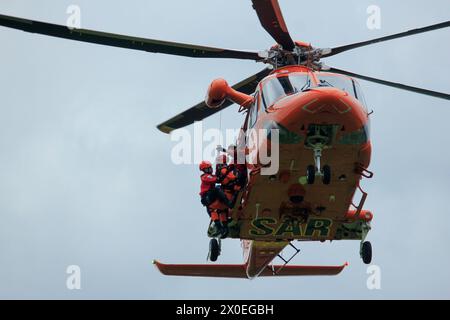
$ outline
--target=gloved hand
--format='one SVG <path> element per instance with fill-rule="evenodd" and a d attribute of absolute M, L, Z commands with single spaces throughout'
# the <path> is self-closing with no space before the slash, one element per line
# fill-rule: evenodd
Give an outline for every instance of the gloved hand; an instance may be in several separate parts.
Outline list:
<path fill-rule="evenodd" d="M 226 177 L 228 180 L 232 181 L 237 179 L 237 177 L 233 172 L 229 172 Z"/>

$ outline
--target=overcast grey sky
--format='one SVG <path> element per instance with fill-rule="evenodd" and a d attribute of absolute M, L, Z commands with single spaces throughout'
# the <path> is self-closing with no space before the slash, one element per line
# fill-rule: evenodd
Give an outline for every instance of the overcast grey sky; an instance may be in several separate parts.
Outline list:
<path fill-rule="evenodd" d="M 203 99 L 208 85 L 213 78 L 224 77 L 232 84 L 264 68 L 250 61 L 202 60 L 131 51 L 33 35 L 0 27 L 0 248 L 0 298 L 275 298 L 297 299 L 318 298 L 450 298 L 449 211 L 450 177 L 449 127 L 450 111 L 449 102 L 360 81 L 373 114 L 372 129 L 374 179 L 362 183 L 370 195 L 365 206 L 376 214 L 369 238 L 374 247 L 374 262 L 382 271 L 381 290 L 370 291 L 366 287 L 366 266 L 359 260 L 359 242 L 338 242 L 322 244 L 301 243 L 302 254 L 293 261 L 298 264 L 340 264 L 347 261 L 351 264 L 340 276 L 329 278 L 298 278 L 242 280 L 163 277 L 150 263 L 155 258 L 171 263 L 204 263 L 209 242 L 206 236 L 207 217 L 198 199 L 198 171 L 196 166 L 174 166 L 170 160 L 171 143 L 169 137 L 156 130 L 157 124 Z M 81 6 L 83 28 L 168 40 L 231 48 L 263 50 L 274 43 L 260 25 L 249 0 L 144 1 L 68 0 L 1 0 L 0 13 L 62 24 L 67 20 L 66 9 L 71 3 Z M 295 38 L 323 47 L 340 45 L 449 20 L 449 1 L 374 1 L 370 0 L 326 1 L 280 1 L 290 32 Z M 360 49 L 326 60 L 331 65 L 369 75 L 449 93 L 450 28 Z M 224 242 L 221 263 L 240 263 L 243 257 L 238 240 Z M 73 264 L 81 266 L 82 290 L 66 290 L 66 267 Z M 381 30 L 368 30 L 366 8 L 373 4 L 381 6 Z M 222 128 L 238 128 L 243 120 L 235 105 L 222 114 Z M 205 121 L 205 127 L 218 127 L 219 117 L 215 116 Z"/>

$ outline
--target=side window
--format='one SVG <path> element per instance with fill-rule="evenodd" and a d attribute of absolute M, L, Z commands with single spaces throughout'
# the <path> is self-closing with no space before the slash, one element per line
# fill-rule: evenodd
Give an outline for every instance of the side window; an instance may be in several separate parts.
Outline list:
<path fill-rule="evenodd" d="M 354 83 L 356 93 L 356 97 L 361 103 L 364 107 L 365 111 L 368 112 L 368 107 L 364 96 L 360 86 L 358 82 L 355 80 L 353 80 L 353 85 Z"/>
<path fill-rule="evenodd" d="M 262 100 L 261 97 L 263 97 L 259 94 L 259 90 L 255 95 L 255 103 L 257 107 L 258 111 L 258 119 L 261 114 L 262 114 L 265 109 L 262 104 Z"/>
<path fill-rule="evenodd" d="M 252 105 L 249 112 L 249 119 L 248 128 L 252 128 L 255 124 L 257 120 L 258 114 L 258 105 L 259 95 L 259 91 L 257 91 L 254 97 L 255 97 L 254 101 L 255 101 Z"/>

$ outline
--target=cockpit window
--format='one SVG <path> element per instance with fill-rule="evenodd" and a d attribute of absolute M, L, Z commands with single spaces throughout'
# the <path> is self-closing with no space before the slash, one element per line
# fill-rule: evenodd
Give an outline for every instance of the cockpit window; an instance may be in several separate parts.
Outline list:
<path fill-rule="evenodd" d="M 325 75 L 319 74 L 317 75 L 318 81 L 318 86 L 321 87 L 333 87 L 342 90 L 346 92 L 355 98 L 356 98 L 355 89 L 352 80 L 349 78 L 336 75 Z"/>
<path fill-rule="evenodd" d="M 278 100 L 285 96 L 293 94 L 300 92 L 305 89 L 308 85 L 309 77 L 306 73 L 292 73 L 286 76 L 276 77 L 268 80 L 264 83 L 262 96 L 264 104 L 266 108 L 271 106 Z"/>

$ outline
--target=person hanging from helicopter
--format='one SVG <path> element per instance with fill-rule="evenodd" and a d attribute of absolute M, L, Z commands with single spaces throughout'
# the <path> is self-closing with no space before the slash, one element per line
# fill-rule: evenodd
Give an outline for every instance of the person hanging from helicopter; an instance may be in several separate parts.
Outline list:
<path fill-rule="evenodd" d="M 227 168 L 227 172 L 225 177 L 222 181 L 221 183 L 221 187 L 224 193 L 232 196 L 228 196 L 232 199 L 233 204 L 236 202 L 237 196 L 241 188 L 239 184 L 240 179 L 240 174 L 239 172 L 233 164 L 230 164 Z"/>
<path fill-rule="evenodd" d="M 236 145 L 231 145 L 226 149 L 220 146 L 216 147 L 218 152 L 222 152 L 228 155 L 232 160 L 225 166 L 221 166 L 221 175 L 225 176 L 229 174 L 229 178 L 222 181 L 222 189 L 226 192 L 232 193 L 232 197 L 233 205 L 234 206 L 238 197 L 240 191 L 245 187 L 247 179 L 247 169 L 245 163 L 245 159 L 239 161 L 238 153 Z"/>
<path fill-rule="evenodd" d="M 225 149 L 218 145 L 217 152 L 215 174 L 217 178 L 217 183 L 216 188 L 220 188 L 221 192 L 223 192 L 227 198 L 232 204 L 232 208 L 235 205 L 240 188 L 237 188 L 239 173 L 236 169 L 235 166 L 228 162 L 229 158 L 229 153 Z M 228 226 L 232 221 L 231 212 L 230 207 L 225 207 L 219 203 L 215 202 L 207 208 L 211 215 L 211 219 L 215 224 L 218 230 L 220 230 L 222 239 L 228 234 Z"/>
<path fill-rule="evenodd" d="M 229 166 L 232 169 L 236 169 L 238 177 L 236 184 L 239 188 L 239 190 L 243 188 L 246 184 L 247 180 L 247 167 L 245 161 L 245 157 L 242 157 L 242 159 L 240 159 L 238 150 L 236 146 L 234 145 L 229 145 L 227 151 L 228 154 L 232 159 Z"/>
<path fill-rule="evenodd" d="M 238 177 L 236 169 L 223 162 L 228 157 L 225 155 L 219 155 L 217 158 L 218 162 L 216 165 L 216 174 L 220 177 L 217 182 L 220 182 L 220 186 L 218 186 L 221 190 L 226 196 L 232 204 L 233 208 L 235 204 L 237 199 L 238 193 L 235 188 Z M 215 225 L 220 234 L 220 238 L 226 238 L 229 232 L 229 226 L 232 221 L 231 209 L 215 202 L 208 208 L 211 213 L 211 219 Z"/>
<path fill-rule="evenodd" d="M 221 237 L 225 238 L 228 233 L 229 211 L 233 206 L 232 194 L 228 193 L 225 193 L 220 184 L 221 181 L 230 181 L 235 177 L 227 172 L 226 163 L 218 163 L 223 166 L 216 167 L 222 170 L 224 176 L 218 179 L 217 172 L 214 176 L 212 165 L 209 161 L 202 161 L 199 166 L 199 168 L 203 173 L 201 176 L 201 191 L 200 189 L 201 203 L 206 207 L 207 212 Z M 227 159 L 221 156 L 220 162 Z"/>
<path fill-rule="evenodd" d="M 217 177 L 218 181 L 218 183 L 221 183 L 225 178 L 228 172 L 228 158 L 227 154 L 220 154 L 220 152 L 216 158 L 215 173 Z"/>
<path fill-rule="evenodd" d="M 233 208 L 236 202 L 237 194 L 235 191 L 234 186 L 237 180 L 238 176 L 236 171 L 231 163 L 229 163 L 229 155 L 227 151 L 220 146 L 218 146 L 217 151 L 218 151 L 218 155 L 216 159 L 216 173 L 221 190 L 222 190 L 233 205 Z M 230 212 L 226 212 L 227 215 L 226 219 L 222 217 L 222 222 L 226 223 L 231 222 L 231 217 Z"/>
<path fill-rule="evenodd" d="M 209 206 L 217 200 L 225 205 L 227 207 L 232 209 L 233 205 L 227 197 L 220 187 L 215 187 L 218 182 L 217 176 L 213 174 L 213 170 L 212 165 L 209 161 L 202 161 L 199 166 L 200 171 L 202 171 L 201 180 L 200 195 L 202 204 L 207 207 L 208 214 L 210 215 L 210 211 L 208 209 Z"/>

